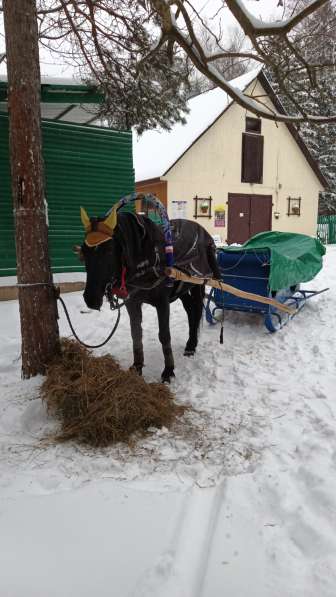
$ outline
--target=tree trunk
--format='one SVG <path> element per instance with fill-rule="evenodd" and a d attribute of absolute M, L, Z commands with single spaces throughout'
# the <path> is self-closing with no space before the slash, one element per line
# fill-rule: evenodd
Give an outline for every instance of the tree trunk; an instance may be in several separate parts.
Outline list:
<path fill-rule="evenodd" d="M 19 287 L 19 298 L 22 344 L 22 377 L 28 378 L 45 371 L 46 364 L 59 348 L 59 338 L 56 300 L 53 289 L 48 250 L 47 206 L 44 194 L 44 182 L 40 117 L 40 78 L 36 5 L 35 0 L 4 0 L 3 4 L 7 55 L 8 85 L 8 101 L 10 128 L 10 153 L 13 201 L 16 235 L 17 271 L 18 284 L 27 285 Z"/>

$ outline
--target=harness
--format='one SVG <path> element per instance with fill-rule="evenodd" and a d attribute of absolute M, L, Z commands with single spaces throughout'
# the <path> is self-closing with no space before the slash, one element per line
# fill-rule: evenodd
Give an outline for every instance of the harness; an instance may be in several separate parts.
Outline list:
<path fill-rule="evenodd" d="M 109 283 L 106 288 L 105 295 L 111 306 L 113 304 L 114 298 L 112 297 L 117 297 L 118 300 L 120 298 L 125 300 L 129 294 L 128 290 L 126 286 L 126 266 L 122 266 L 121 279 L 120 287 L 112 284 L 114 283 Z"/>
<path fill-rule="evenodd" d="M 81 217 L 86 233 L 84 242 L 89 247 L 95 247 L 111 239 L 115 228 L 117 224 L 117 211 L 125 205 L 138 199 L 145 199 L 154 205 L 159 212 L 161 216 L 164 231 L 166 263 L 167 267 L 173 267 L 174 261 L 171 230 L 167 213 L 161 202 L 154 196 L 150 194 L 146 195 L 135 193 L 125 196 L 108 212 L 103 221 L 96 218 L 89 218 L 85 210 L 81 207 Z M 138 291 L 140 287 L 136 288 L 132 292 L 128 292 L 126 284 L 126 277 L 127 271 L 125 266 L 122 266 L 121 275 L 121 281 L 119 287 L 112 283 L 108 284 L 105 291 L 105 295 L 110 305 L 112 311 L 118 310 L 117 319 L 108 337 L 101 343 L 97 345 L 90 345 L 83 342 L 78 336 L 72 324 L 69 313 L 64 301 L 60 295 L 60 288 L 50 282 L 20 283 L 16 285 L 19 288 L 24 288 L 42 286 L 49 287 L 53 289 L 56 300 L 59 300 L 64 310 L 68 323 L 73 335 L 79 343 L 88 348 L 98 348 L 104 346 L 112 337 L 116 331 L 120 320 L 120 310 L 124 306 L 126 301 Z M 167 285 L 173 285 L 174 281 L 167 277 Z M 154 287 L 164 279 L 165 275 L 152 285 Z M 155 276 L 159 277 L 157 271 Z M 119 302 L 121 298 L 123 302 Z"/>

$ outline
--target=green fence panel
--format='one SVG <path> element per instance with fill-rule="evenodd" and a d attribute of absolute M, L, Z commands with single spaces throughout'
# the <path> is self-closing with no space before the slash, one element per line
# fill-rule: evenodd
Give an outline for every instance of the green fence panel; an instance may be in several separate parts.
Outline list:
<path fill-rule="evenodd" d="M 336 214 L 332 215 L 323 215 L 318 217 L 318 222 L 317 235 L 320 240 L 325 244 L 336 244 Z"/>
<path fill-rule="evenodd" d="M 121 197 L 134 191 L 134 176 L 132 152 L 132 135 L 130 131 L 118 131 L 96 127 L 44 121 L 42 125 L 43 149 L 46 180 L 46 198 L 48 205 L 49 229 L 49 240 L 52 268 L 53 272 L 64 272 L 79 271 L 83 269 L 72 249 L 72 245 L 81 243 L 83 239 L 83 230 L 80 219 L 80 206 L 84 206 L 89 215 L 102 215 Z M 8 116 L 0 114 L 0 276 L 15 275 L 16 269 L 13 212 L 10 185 L 10 177 L 8 153 Z M 133 203 L 128 209 L 134 209 Z"/>

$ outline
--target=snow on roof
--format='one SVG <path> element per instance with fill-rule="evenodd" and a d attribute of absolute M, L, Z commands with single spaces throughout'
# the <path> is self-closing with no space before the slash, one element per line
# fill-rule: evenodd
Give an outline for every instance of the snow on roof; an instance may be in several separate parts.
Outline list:
<path fill-rule="evenodd" d="M 97 103 L 92 96 L 92 103 L 88 101 L 87 96 L 92 90 L 85 82 L 70 78 L 42 76 L 41 81 L 42 88 L 47 86 L 48 100 L 42 94 L 41 107 L 41 113 L 42 119 L 44 119 L 83 125 L 93 123 L 97 126 L 105 127 L 105 123 L 97 119 Z M 7 113 L 8 109 L 7 96 L 6 92 L 4 97 L 0 93 L 0 113 Z M 7 85 L 7 75 L 0 75 L 0 86 Z M 61 93 L 64 97 L 64 102 L 61 103 L 57 97 Z"/>
<path fill-rule="evenodd" d="M 218 87 L 201 94 L 189 100 L 188 105 L 190 111 L 186 116 L 187 124 L 178 123 L 169 131 L 158 129 L 147 131 L 140 136 L 133 134 L 133 155 L 136 181 L 145 180 L 163 175 L 190 146 L 220 115 L 233 101 L 223 90 Z M 242 92 L 254 80 L 260 71 L 260 67 L 251 71 L 229 82 Z"/>
<path fill-rule="evenodd" d="M 78 86 L 82 86 L 86 84 L 82 81 L 77 79 L 66 77 L 57 77 L 46 75 L 42 76 L 41 76 L 40 80 L 42 85 L 46 84 L 57 85 Z M 0 81 L 3 82 L 7 82 L 8 78 L 7 79 L 7 75 L 0 75 Z"/>

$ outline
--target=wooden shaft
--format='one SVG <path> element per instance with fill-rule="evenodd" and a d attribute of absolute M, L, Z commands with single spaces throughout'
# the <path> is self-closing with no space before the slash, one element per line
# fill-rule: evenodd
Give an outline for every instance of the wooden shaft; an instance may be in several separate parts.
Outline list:
<path fill-rule="evenodd" d="M 295 313 L 296 309 L 291 308 L 273 299 L 244 291 L 215 279 L 199 278 L 194 276 L 190 276 L 174 268 L 166 268 L 165 273 L 168 277 L 193 284 L 198 284 L 200 285 L 205 284 L 212 287 L 229 293 L 242 298 L 270 305 L 291 315 Z"/>

